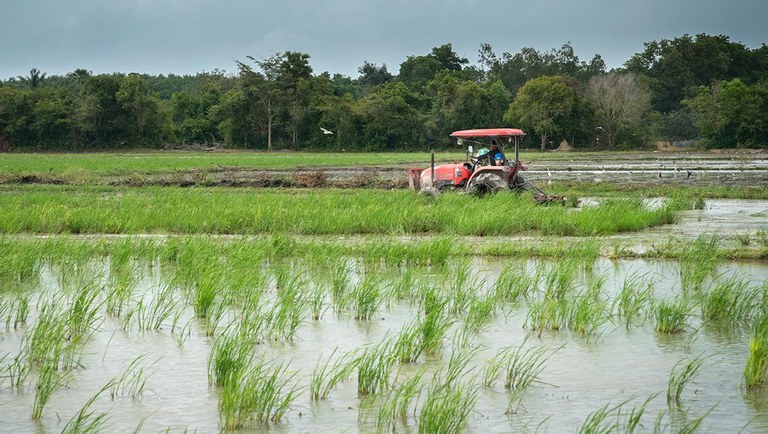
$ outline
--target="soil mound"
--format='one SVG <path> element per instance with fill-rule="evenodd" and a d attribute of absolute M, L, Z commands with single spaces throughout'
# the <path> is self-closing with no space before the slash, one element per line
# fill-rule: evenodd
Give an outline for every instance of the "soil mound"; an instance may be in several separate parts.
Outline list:
<path fill-rule="evenodd" d="M 565 152 L 574 150 L 573 149 L 573 148 L 565 139 L 560 142 L 559 147 L 554 150 L 555 151 L 561 151 Z"/>

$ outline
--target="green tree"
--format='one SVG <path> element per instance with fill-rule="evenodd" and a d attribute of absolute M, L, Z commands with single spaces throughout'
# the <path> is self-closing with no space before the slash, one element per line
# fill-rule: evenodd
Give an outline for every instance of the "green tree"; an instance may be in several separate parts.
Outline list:
<path fill-rule="evenodd" d="M 36 68 L 32 68 L 28 76 L 24 77 L 25 76 L 19 76 L 18 79 L 23 82 L 26 83 L 29 88 L 34 89 L 38 88 L 46 78 L 47 74 L 42 72 Z"/>
<path fill-rule="evenodd" d="M 127 143 L 131 146 L 160 146 L 160 141 L 169 138 L 170 124 L 167 115 L 162 111 L 158 98 L 150 94 L 143 81 L 142 77 L 137 74 L 129 74 L 121 83 L 115 95 L 116 101 L 125 114 L 125 118 L 123 144 Z"/>
<path fill-rule="evenodd" d="M 563 126 L 567 124 L 575 124 L 574 120 L 579 104 L 579 96 L 575 90 L 573 80 L 563 76 L 542 76 L 529 81 L 518 91 L 514 100 L 510 105 L 504 116 L 504 121 L 513 125 L 519 125 L 526 129 L 534 131 L 539 137 L 541 150 L 545 150 L 550 137 L 564 132 Z"/>
<path fill-rule="evenodd" d="M 683 99 L 696 95 L 699 86 L 709 86 L 715 81 L 739 78 L 749 84 L 768 78 L 768 60 L 761 50 L 751 50 L 742 44 L 731 42 L 727 36 L 721 35 L 715 36 L 704 34 L 699 34 L 694 37 L 686 35 L 670 40 L 645 42 L 643 51 L 632 56 L 625 64 L 627 70 L 647 77 L 652 94 L 652 107 L 663 113 L 667 113 L 680 107 Z"/>
<path fill-rule="evenodd" d="M 432 112 L 428 124 L 429 130 L 433 132 L 431 137 L 443 138 L 448 136 L 452 131 L 461 129 L 498 127 L 502 122 L 503 116 L 510 102 L 510 96 L 500 81 L 479 83 L 475 81 L 462 80 L 454 74 L 444 72 L 436 77 L 430 85 L 432 100 Z"/>
<path fill-rule="evenodd" d="M 360 109 L 363 119 L 363 130 L 365 147 L 372 150 L 412 149 L 421 144 L 422 135 L 418 110 L 414 106 L 418 104 L 419 97 L 412 93 L 403 83 L 388 83 L 373 89 L 371 93 L 360 102 Z"/>
<path fill-rule="evenodd" d="M 700 87 L 695 97 L 685 101 L 685 104 L 695 112 L 697 120 L 697 126 L 706 145 L 716 147 L 767 147 L 768 127 L 768 86 L 761 84 L 748 86 L 739 79 L 735 79 L 728 81 L 720 81 L 709 87 Z"/>

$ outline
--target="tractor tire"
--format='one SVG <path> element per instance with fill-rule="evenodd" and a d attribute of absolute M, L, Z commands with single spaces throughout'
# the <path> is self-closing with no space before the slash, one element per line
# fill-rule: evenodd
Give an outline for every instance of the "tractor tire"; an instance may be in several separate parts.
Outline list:
<path fill-rule="evenodd" d="M 502 190 L 507 190 L 509 187 L 507 183 L 498 175 L 494 173 L 483 173 L 476 176 L 471 182 L 467 189 L 468 193 L 477 196 L 482 196 Z"/>

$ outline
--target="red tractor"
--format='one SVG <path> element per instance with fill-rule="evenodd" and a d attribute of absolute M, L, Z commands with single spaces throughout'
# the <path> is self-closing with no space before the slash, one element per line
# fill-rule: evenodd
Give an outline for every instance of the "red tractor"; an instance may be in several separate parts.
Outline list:
<path fill-rule="evenodd" d="M 493 129 L 479 129 L 455 131 L 451 135 L 460 145 L 467 143 L 467 161 L 462 163 L 452 163 L 435 165 L 433 151 L 430 167 L 425 169 L 417 168 L 409 169 L 409 182 L 412 189 L 435 195 L 446 189 L 462 190 L 475 195 L 482 195 L 502 190 L 533 190 L 535 200 L 544 202 L 563 201 L 561 197 L 549 196 L 526 180 L 519 172 L 528 169 L 519 161 L 519 145 L 525 133 L 521 129 L 507 128 L 497 128 Z M 510 144 L 514 146 L 514 160 L 508 162 L 503 152 L 505 147 Z M 473 144 L 479 146 L 478 151 L 474 153 Z"/>

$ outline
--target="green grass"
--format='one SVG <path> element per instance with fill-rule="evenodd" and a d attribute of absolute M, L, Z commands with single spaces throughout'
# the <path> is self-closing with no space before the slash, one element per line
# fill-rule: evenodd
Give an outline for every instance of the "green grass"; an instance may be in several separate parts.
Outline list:
<path fill-rule="evenodd" d="M 666 395 L 667 403 L 671 408 L 673 406 L 679 408 L 682 403 L 682 393 L 688 383 L 692 381 L 693 377 L 698 373 L 702 366 L 705 358 L 700 356 L 686 362 L 682 360 L 675 364 L 669 376 Z"/>
<path fill-rule="evenodd" d="M 306 235 L 387 234 L 501 235 L 528 234 L 590 236 L 640 230 L 673 221 L 678 210 L 674 203 L 657 209 L 647 209 L 638 199 L 613 200 L 601 205 L 577 210 L 561 207 L 542 207 L 532 202 L 528 196 L 505 193 L 482 199 L 456 194 L 444 194 L 436 201 L 409 191 L 353 190 L 328 189 L 323 191 L 231 188 L 232 189 L 156 187 L 139 188 L 46 186 L 0 186 L 0 233 L 135 234 L 140 233 L 201 234 L 287 234 Z M 448 253 L 443 249 L 435 252 L 431 259 L 438 261 Z"/>

